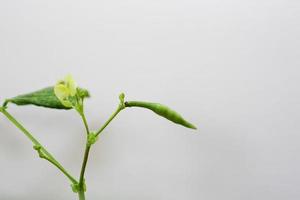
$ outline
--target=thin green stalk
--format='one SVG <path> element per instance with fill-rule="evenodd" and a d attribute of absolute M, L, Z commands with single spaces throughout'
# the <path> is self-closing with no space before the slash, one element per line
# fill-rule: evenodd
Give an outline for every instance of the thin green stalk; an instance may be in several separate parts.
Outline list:
<path fill-rule="evenodd" d="M 35 146 L 39 146 L 41 151 L 46 155 L 46 157 L 45 159 L 47 160 L 59 169 L 73 184 L 77 184 L 78 183 L 75 178 L 72 177 L 67 171 L 42 145 L 33 137 L 31 133 L 22 126 L 15 118 L 2 107 L 1 107 L 0 111 L 6 116 L 9 121 L 10 121 L 27 136 L 32 142 Z"/>
<path fill-rule="evenodd" d="M 81 103 L 78 104 L 80 105 L 78 109 L 76 109 L 80 115 L 82 119 L 86 130 L 86 134 L 89 135 L 90 131 L 89 128 L 85 115 L 84 110 L 84 106 L 83 102 L 84 102 L 82 98 Z"/>
<path fill-rule="evenodd" d="M 90 148 L 91 146 L 86 145 L 85 151 L 84 153 L 84 157 L 82 165 L 81 174 L 80 172 L 79 186 L 80 184 L 84 185 L 84 175 L 88 159 Z"/>
<path fill-rule="evenodd" d="M 117 115 L 123 108 L 124 110 L 124 106 L 121 104 L 120 104 L 117 109 L 110 117 L 105 123 L 96 133 L 96 137 L 98 137 L 98 136 L 107 126 Z"/>
<path fill-rule="evenodd" d="M 85 187 L 85 181 L 84 176 L 88 159 L 91 146 L 87 145 L 86 146 L 84 154 L 84 157 L 81 169 L 79 181 L 79 189 L 78 194 L 79 192 L 79 198 L 80 200 L 84 200 L 85 198 L 84 199 Z"/>
<path fill-rule="evenodd" d="M 83 191 L 79 191 L 78 193 L 79 197 L 79 200 L 85 200 L 85 192 Z"/>
<path fill-rule="evenodd" d="M 90 133 L 91 132 L 87 132 L 87 141 L 85 149 L 84 156 L 81 169 L 79 181 L 79 189 L 78 193 L 79 197 L 79 200 L 85 200 L 85 181 L 84 176 L 89 155 L 90 149 L 91 149 L 91 145 L 88 144 L 88 137 Z M 110 117 L 105 123 L 96 133 L 96 137 L 100 134 L 115 117 L 124 107 L 123 105 L 119 105 L 117 109 Z M 82 114 L 82 118 L 87 127 L 86 130 L 89 130 L 87 124 L 85 120 L 84 114 Z"/>
<path fill-rule="evenodd" d="M 84 124 L 86 130 L 87 138 L 85 150 L 83 161 L 80 173 L 79 182 L 78 187 L 79 185 L 79 192 L 78 190 L 79 200 L 85 200 L 85 184 L 84 175 L 88 159 L 90 148 L 89 144 L 88 146 L 88 141 L 89 135 L 90 133 L 88 124 L 84 113 L 83 104 L 82 105 L 82 112 L 78 113 L 80 114 Z"/>
<path fill-rule="evenodd" d="M 80 114 L 84 124 L 86 131 L 87 135 L 88 135 L 90 131 L 89 130 L 88 124 L 84 113 L 82 113 Z"/>

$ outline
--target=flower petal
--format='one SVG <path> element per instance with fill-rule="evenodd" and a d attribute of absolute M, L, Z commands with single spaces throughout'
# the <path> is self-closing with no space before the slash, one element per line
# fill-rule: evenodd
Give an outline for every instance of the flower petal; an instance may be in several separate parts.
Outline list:
<path fill-rule="evenodd" d="M 60 83 L 56 84 L 54 88 L 54 92 L 56 96 L 61 102 L 64 106 L 68 107 L 72 107 L 72 105 L 69 101 L 68 98 L 70 95 L 70 91 L 64 84 Z"/>
<path fill-rule="evenodd" d="M 73 79 L 72 75 L 67 75 L 64 79 L 66 87 L 69 89 L 70 93 L 71 96 L 75 96 L 77 91 L 77 84 L 75 80 Z"/>

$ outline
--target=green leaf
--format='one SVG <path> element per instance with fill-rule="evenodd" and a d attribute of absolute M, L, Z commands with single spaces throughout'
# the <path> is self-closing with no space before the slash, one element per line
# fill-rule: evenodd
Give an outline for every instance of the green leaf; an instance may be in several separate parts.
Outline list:
<path fill-rule="evenodd" d="M 158 103 L 145 102 L 141 101 L 127 101 L 129 102 L 125 102 L 125 106 L 128 107 L 140 107 L 145 108 L 151 110 L 157 114 L 173 122 L 192 129 L 198 129 L 194 125 L 184 119 L 180 114 L 166 106 Z"/>
<path fill-rule="evenodd" d="M 48 87 L 34 92 L 22 95 L 20 95 L 10 99 L 7 99 L 3 105 L 5 108 L 8 103 L 14 103 L 14 104 L 22 106 L 23 105 L 33 105 L 50 108 L 59 109 L 71 109 L 68 107 L 64 106 L 56 96 L 54 93 L 54 87 Z"/>

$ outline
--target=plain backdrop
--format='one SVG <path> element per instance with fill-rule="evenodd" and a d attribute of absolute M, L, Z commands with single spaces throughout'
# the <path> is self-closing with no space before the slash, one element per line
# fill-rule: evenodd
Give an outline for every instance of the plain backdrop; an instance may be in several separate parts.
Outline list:
<path fill-rule="evenodd" d="M 86 102 L 87 119 L 92 129 L 98 129 L 101 125 L 117 107 L 119 92 L 125 92 L 127 100 L 145 100 L 163 103 L 176 110 L 199 128 L 195 131 L 171 123 L 146 110 L 133 108 L 122 111 L 103 133 L 91 152 L 86 174 L 87 188 L 87 200 L 279 200 L 300 200 L 300 133 L 300 2 L 296 0 L 155 0 L 148 1 L 130 0 L 69 1 L 65 0 L 44 1 L 40 0 L 0 0 L 0 100 L 55 84 L 60 79 L 69 73 L 73 74 L 79 85 L 90 90 L 92 98 Z M 71 190 L 69 181 L 55 168 L 39 158 L 33 150 L 30 141 L 5 118 L 0 115 L 0 200 L 69 200 L 78 198 Z M 83 154 L 85 136 L 80 117 L 73 111 L 59 111 L 30 106 L 20 107 L 10 105 L 9 111 L 42 142 L 73 175 L 78 177 Z"/>

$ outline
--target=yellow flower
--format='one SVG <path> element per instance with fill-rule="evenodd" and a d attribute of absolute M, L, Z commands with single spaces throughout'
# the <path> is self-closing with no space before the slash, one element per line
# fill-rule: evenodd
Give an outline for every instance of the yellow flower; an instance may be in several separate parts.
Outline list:
<path fill-rule="evenodd" d="M 61 102 L 64 106 L 68 107 L 72 107 L 72 103 L 71 103 L 69 98 L 75 96 L 77 92 L 77 85 L 75 81 L 71 75 L 67 75 L 63 80 L 58 81 L 54 88 L 54 92 L 56 96 Z"/>

